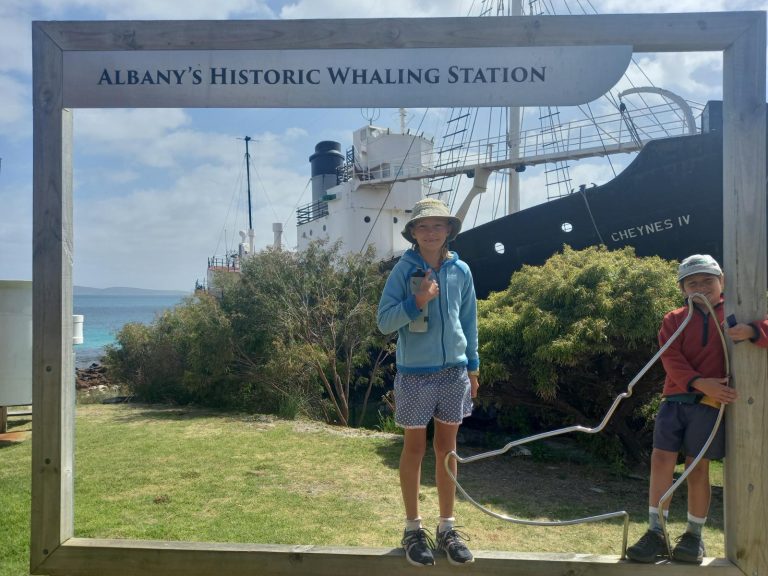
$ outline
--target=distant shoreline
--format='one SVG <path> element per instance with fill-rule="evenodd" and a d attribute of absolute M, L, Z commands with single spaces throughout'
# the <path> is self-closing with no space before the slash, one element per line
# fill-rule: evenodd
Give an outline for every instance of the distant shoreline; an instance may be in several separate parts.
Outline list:
<path fill-rule="evenodd" d="M 179 297 L 191 295 L 191 292 L 175 290 L 161 290 L 125 287 L 95 288 L 75 285 L 73 288 L 73 295 L 76 296 L 179 296 Z"/>

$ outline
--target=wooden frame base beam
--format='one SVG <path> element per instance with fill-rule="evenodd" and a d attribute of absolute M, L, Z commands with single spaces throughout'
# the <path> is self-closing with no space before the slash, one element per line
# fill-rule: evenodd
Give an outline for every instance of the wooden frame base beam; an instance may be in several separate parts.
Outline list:
<path fill-rule="evenodd" d="M 162 574 L 168 576 L 209 576 L 214 573 L 230 576 L 296 576 L 302 574 L 317 576 L 373 576 L 406 573 L 419 570 L 406 564 L 402 549 L 377 548 L 243 544 L 92 539 L 72 538 L 59 547 L 40 567 L 40 572 L 54 576 L 76 574 L 84 576 L 134 576 L 138 574 Z M 684 576 L 742 576 L 741 571 L 727 559 L 707 558 L 701 566 L 667 562 L 644 565 L 620 560 L 618 556 L 557 553 L 520 553 L 489 551 L 476 551 L 474 564 L 460 568 L 462 575 L 507 576 L 554 576 L 584 574 L 592 576 L 613 576 L 621 574 L 644 574 Z M 456 575 L 457 569 L 439 556 L 436 565 L 429 568 L 430 576 Z"/>

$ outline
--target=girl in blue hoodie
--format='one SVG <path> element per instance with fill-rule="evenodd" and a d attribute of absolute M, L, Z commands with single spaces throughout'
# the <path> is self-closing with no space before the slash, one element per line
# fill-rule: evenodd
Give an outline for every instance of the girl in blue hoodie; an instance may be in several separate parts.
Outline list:
<path fill-rule="evenodd" d="M 433 550 L 445 553 L 449 563 L 459 565 L 473 562 L 474 558 L 464 542 L 468 537 L 456 530 L 454 516 L 455 486 L 444 466 L 445 456 L 456 448 L 457 431 L 463 419 L 472 413 L 472 400 L 477 394 L 479 370 L 476 297 L 470 268 L 446 247 L 460 231 L 462 221 L 451 215 L 447 206 L 436 198 L 418 201 L 402 233 L 413 245 L 398 261 L 387 280 L 379 305 L 377 323 L 383 333 L 398 332 L 396 356 L 397 373 L 394 387 L 397 424 L 404 428 L 404 442 L 399 465 L 401 490 L 407 515 L 402 543 L 409 563 L 419 566 L 434 564 Z M 426 449 L 426 427 L 433 417 L 436 478 L 440 511 L 435 546 L 425 532 L 419 512 L 419 496 L 421 465 Z M 456 475 L 456 461 L 452 460 L 453 474 Z"/>

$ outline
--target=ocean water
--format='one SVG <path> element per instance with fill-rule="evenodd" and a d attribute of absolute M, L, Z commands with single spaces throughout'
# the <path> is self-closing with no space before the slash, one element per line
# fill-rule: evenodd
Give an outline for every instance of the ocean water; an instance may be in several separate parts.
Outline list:
<path fill-rule="evenodd" d="M 76 367 L 86 367 L 103 357 L 105 347 L 116 342 L 115 338 L 117 333 L 128 322 L 151 323 L 162 311 L 172 308 L 183 301 L 184 296 L 152 295 L 133 295 L 129 296 L 101 295 L 74 295 L 74 314 L 84 315 L 83 333 L 84 339 L 83 344 L 74 346 Z"/>

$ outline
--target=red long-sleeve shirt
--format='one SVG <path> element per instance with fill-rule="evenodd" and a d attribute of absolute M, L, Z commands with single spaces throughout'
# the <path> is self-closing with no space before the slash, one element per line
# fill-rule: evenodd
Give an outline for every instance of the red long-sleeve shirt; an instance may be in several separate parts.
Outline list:
<path fill-rule="evenodd" d="M 723 347 L 716 327 L 710 314 L 695 307 L 694 314 L 690 322 L 679 336 L 662 355 L 661 359 L 666 373 L 663 397 L 680 394 L 701 393 L 689 388 L 689 384 L 698 377 L 715 378 L 725 376 L 725 367 Z M 688 314 L 688 306 L 672 310 L 664 317 L 658 338 L 660 345 L 664 345 L 683 322 Z M 768 320 L 750 323 L 755 329 L 758 336 L 754 343 L 762 347 L 768 347 Z M 723 299 L 714 307 L 717 317 L 716 321 L 722 325 L 724 313 Z"/>

